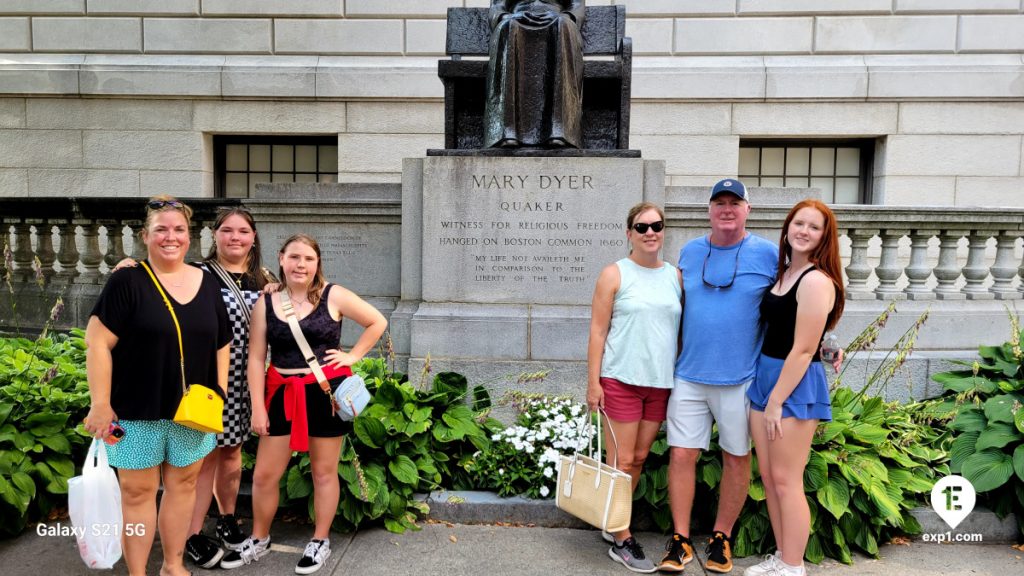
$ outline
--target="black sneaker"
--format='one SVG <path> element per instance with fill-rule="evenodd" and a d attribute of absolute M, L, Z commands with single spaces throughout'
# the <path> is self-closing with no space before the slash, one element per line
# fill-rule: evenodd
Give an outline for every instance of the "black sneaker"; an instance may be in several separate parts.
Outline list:
<path fill-rule="evenodd" d="M 727 535 L 720 531 L 715 531 L 709 541 L 705 551 L 707 555 L 705 563 L 704 569 L 719 573 L 726 573 L 732 570 L 733 565 L 731 557 L 731 550 L 730 541 Z"/>
<path fill-rule="evenodd" d="M 311 574 L 321 569 L 331 553 L 329 539 L 318 540 L 313 539 L 306 546 L 302 557 L 297 564 L 295 568 L 295 572 L 302 575 Z"/>
<path fill-rule="evenodd" d="M 683 572 L 685 565 L 693 560 L 693 549 L 691 541 L 686 537 L 675 532 L 666 545 L 666 553 L 658 567 L 660 571 L 669 572 Z"/>
<path fill-rule="evenodd" d="M 226 554 L 220 564 L 220 568 L 229 570 L 244 566 L 256 561 L 270 553 L 270 548 L 271 540 L 269 535 L 261 540 L 257 540 L 250 536 L 245 539 L 238 550 L 231 551 Z"/>
<path fill-rule="evenodd" d="M 229 550 L 238 550 L 242 543 L 245 541 L 246 537 L 242 532 L 238 522 L 234 515 L 230 514 L 220 515 L 217 521 L 216 528 L 216 533 L 225 548 Z"/>
<path fill-rule="evenodd" d="M 186 554 L 193 563 L 202 568 L 207 569 L 215 567 L 224 555 L 224 551 L 214 539 L 200 533 L 190 536 L 187 540 L 185 548 Z"/>

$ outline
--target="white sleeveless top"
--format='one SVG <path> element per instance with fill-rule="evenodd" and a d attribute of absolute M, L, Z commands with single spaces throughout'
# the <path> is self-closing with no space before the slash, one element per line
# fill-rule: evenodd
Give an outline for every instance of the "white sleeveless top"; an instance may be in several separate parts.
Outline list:
<path fill-rule="evenodd" d="M 674 384 L 673 376 L 682 308 L 681 303 L 682 290 L 679 282 L 677 268 L 667 263 L 658 269 L 644 268 L 626 257 L 616 262 L 620 275 L 620 285 L 614 297 L 609 332 L 605 344 L 600 375 L 631 385 L 671 389 Z"/>

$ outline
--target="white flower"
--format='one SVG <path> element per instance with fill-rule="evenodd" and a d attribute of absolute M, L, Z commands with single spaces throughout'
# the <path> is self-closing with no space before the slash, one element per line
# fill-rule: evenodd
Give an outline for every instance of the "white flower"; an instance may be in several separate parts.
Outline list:
<path fill-rule="evenodd" d="M 498 471 L 499 475 L 504 475 L 504 470 L 503 468 L 499 468 Z"/>
<path fill-rule="evenodd" d="M 545 467 L 543 471 L 543 475 L 546 477 L 551 478 L 553 475 L 553 469 L 549 467 Z"/>
<path fill-rule="evenodd" d="M 549 495 L 550 491 L 547 486 L 542 486 L 539 491 L 539 493 L 542 497 L 546 497 Z"/>
<path fill-rule="evenodd" d="M 531 454 L 535 452 L 535 448 L 533 444 L 526 444 L 525 449 L 526 453 Z"/>

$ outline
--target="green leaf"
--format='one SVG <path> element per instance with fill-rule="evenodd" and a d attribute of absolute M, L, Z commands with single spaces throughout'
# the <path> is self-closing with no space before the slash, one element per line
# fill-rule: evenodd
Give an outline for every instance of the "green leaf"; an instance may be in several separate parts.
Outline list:
<path fill-rule="evenodd" d="M 28 474 L 21 472 L 15 472 L 11 478 L 12 483 L 23 493 L 27 495 L 29 501 L 35 497 L 36 493 L 36 488 L 35 483 Z"/>
<path fill-rule="evenodd" d="M 455 399 L 464 397 L 468 387 L 468 382 L 465 376 L 454 372 L 441 372 L 435 376 L 433 381 L 432 392 L 436 394 L 442 393 L 447 395 L 449 402 Z"/>
<path fill-rule="evenodd" d="M 969 456 L 962 465 L 961 472 L 964 477 L 972 483 L 977 492 L 987 492 L 1002 487 L 1014 472 L 1011 456 L 996 448 L 990 448 Z"/>
<path fill-rule="evenodd" d="M 827 462 L 816 452 L 811 451 L 810 455 L 804 471 L 804 487 L 805 491 L 810 492 L 816 491 L 823 487 L 827 481 L 828 475 Z"/>
<path fill-rule="evenodd" d="M 292 466 L 288 471 L 286 481 L 286 490 L 287 494 L 290 499 L 300 499 L 309 496 L 312 492 L 312 481 L 304 475 L 298 466 Z"/>
<path fill-rule="evenodd" d="M 472 410 L 475 412 L 481 412 L 492 407 L 490 396 L 486 388 L 481 385 L 473 387 L 473 401 Z"/>
<path fill-rule="evenodd" d="M 1014 395 L 1008 394 L 1002 394 L 992 397 L 985 401 L 983 405 L 984 413 L 989 422 L 1000 422 L 1013 424 L 1014 420 L 1013 407 L 1015 402 L 1020 403 L 1020 399 Z"/>
<path fill-rule="evenodd" d="M 766 491 L 763 482 L 760 478 L 755 478 L 750 483 L 748 490 L 748 494 L 751 499 L 756 502 L 760 502 L 766 500 Z"/>
<path fill-rule="evenodd" d="M 809 538 L 805 552 L 805 559 L 812 563 L 819 564 L 824 559 L 825 555 L 819 535 L 816 533 L 812 533 Z"/>
<path fill-rule="evenodd" d="M 5 403 L 0 403 L 0 425 L 4 424 L 9 416 L 15 404 L 3 402 Z"/>
<path fill-rule="evenodd" d="M 949 428 L 962 432 L 981 432 L 985 428 L 987 421 L 982 411 L 978 408 L 970 407 L 961 410 L 950 424 Z"/>
<path fill-rule="evenodd" d="M 976 451 L 982 451 L 988 448 L 1001 448 L 1012 442 L 1016 441 L 1023 438 L 1013 425 L 1001 422 L 990 423 L 981 433 L 975 447 Z"/>
<path fill-rule="evenodd" d="M 945 390 L 951 391 L 959 394 L 971 390 L 978 388 L 982 388 L 995 387 L 988 379 L 980 376 L 972 376 L 969 371 L 967 376 L 955 377 L 951 377 L 940 382 L 944 387 Z M 934 380 L 939 381 L 937 377 L 942 375 L 938 374 L 932 377 Z"/>
<path fill-rule="evenodd" d="M 844 478 L 832 475 L 828 477 L 825 485 L 818 491 L 817 496 L 819 502 L 834 518 L 841 519 L 848 511 L 850 499 L 850 491 L 849 486 Z"/>
<path fill-rule="evenodd" d="M 404 455 L 399 455 L 388 464 L 388 468 L 392 475 L 400 482 L 413 486 L 417 485 L 419 480 L 418 475 L 417 468 L 414 462 L 408 457 Z"/>
<path fill-rule="evenodd" d="M 1024 442 L 1023 444 L 1018 445 L 1014 451 L 1012 458 L 1013 467 L 1018 479 L 1022 482 L 1024 482 Z M 1019 482 L 1017 486 L 1021 486 Z M 1024 506 L 1023 502 L 1021 506 Z"/>
<path fill-rule="evenodd" d="M 69 458 L 62 456 L 53 455 L 44 458 L 44 462 L 48 465 L 61 476 L 65 478 L 71 478 L 75 472 L 75 466 Z"/>
<path fill-rule="evenodd" d="M 1019 432 L 1024 433 L 1024 408 L 1018 409 L 1014 416 L 1014 424 Z"/>
<path fill-rule="evenodd" d="M 881 515 L 886 519 L 890 521 L 898 521 L 901 516 L 898 504 L 894 502 L 886 490 L 884 484 L 876 479 L 873 479 L 866 488 L 866 490 L 871 501 L 876 507 Z"/>
<path fill-rule="evenodd" d="M 358 439 L 364 444 L 372 448 L 380 448 L 387 436 L 387 432 L 384 425 L 380 420 L 370 417 L 365 412 L 353 421 L 353 429 Z"/>
<path fill-rule="evenodd" d="M 57 414 L 50 412 L 32 414 L 26 419 L 24 425 L 34 435 L 38 437 L 52 435 L 61 431 L 65 428 L 69 414 Z"/>
<path fill-rule="evenodd" d="M 959 474 L 964 461 L 969 457 L 975 453 L 975 446 L 980 435 L 980 431 L 966 432 L 957 436 L 950 448 L 950 471 Z"/>
<path fill-rule="evenodd" d="M 814 444 L 824 444 L 834 439 L 840 442 L 845 441 L 841 436 L 849 425 L 834 420 L 833 421 L 821 424 L 818 429 L 814 439 Z"/>
<path fill-rule="evenodd" d="M 71 446 L 70 443 L 63 433 L 58 433 L 53 435 L 44 437 L 38 438 L 38 442 L 50 449 L 61 454 L 70 454 L 71 450 Z"/>

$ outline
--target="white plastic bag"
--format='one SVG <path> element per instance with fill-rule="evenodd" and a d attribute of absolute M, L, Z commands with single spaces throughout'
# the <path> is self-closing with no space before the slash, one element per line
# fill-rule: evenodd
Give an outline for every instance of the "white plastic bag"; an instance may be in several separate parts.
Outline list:
<path fill-rule="evenodd" d="M 100 440 L 94 438 L 83 466 L 82 475 L 69 479 L 69 514 L 74 527 L 81 557 L 89 568 L 100 569 L 110 569 L 122 556 L 121 538 L 122 522 L 121 496 L 118 481 L 113 470 L 108 463 L 106 450 Z"/>

